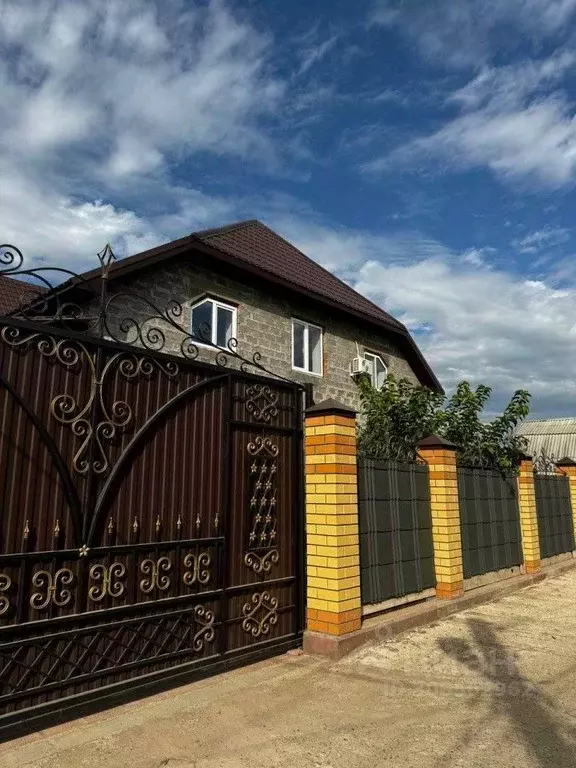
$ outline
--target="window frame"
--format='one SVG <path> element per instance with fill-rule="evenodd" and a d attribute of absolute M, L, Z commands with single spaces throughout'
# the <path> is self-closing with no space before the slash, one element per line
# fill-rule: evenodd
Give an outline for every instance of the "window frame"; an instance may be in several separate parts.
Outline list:
<path fill-rule="evenodd" d="M 230 348 L 227 346 L 221 346 L 217 344 L 217 309 L 220 308 L 232 312 L 232 319 L 231 338 L 237 339 L 237 319 L 238 305 L 232 303 L 224 299 L 210 295 L 205 295 L 193 301 L 190 306 L 190 331 L 193 343 L 204 348 L 225 350 Z M 196 308 L 208 302 L 212 303 L 211 327 L 212 335 L 210 343 L 198 339 L 194 336 L 193 327 L 193 313 Z"/>
<path fill-rule="evenodd" d="M 324 331 L 323 327 L 297 317 L 291 317 L 291 361 L 292 369 L 301 373 L 322 378 L 324 375 L 324 360 L 323 337 Z M 308 361 L 309 357 L 309 335 L 308 328 L 314 328 L 320 332 L 320 371 L 316 372 L 308 369 L 296 366 L 294 362 L 295 355 L 294 332 L 296 323 L 303 325 L 305 329 L 304 338 L 304 362 Z"/>
<path fill-rule="evenodd" d="M 364 352 L 364 359 L 372 358 L 372 360 L 379 359 L 383 366 L 385 370 L 385 378 L 387 378 L 389 371 L 388 366 L 385 361 L 383 357 L 380 353 L 365 349 Z M 375 376 L 375 372 L 374 369 L 370 377 L 372 386 L 376 389 L 380 389 L 382 387 L 378 387 L 374 380 Z"/>

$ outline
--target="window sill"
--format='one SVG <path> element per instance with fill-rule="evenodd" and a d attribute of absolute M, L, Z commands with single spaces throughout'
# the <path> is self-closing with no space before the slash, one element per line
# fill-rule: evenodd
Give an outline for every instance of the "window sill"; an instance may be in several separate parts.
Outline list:
<path fill-rule="evenodd" d="M 318 378 L 323 378 L 323 373 L 318 373 L 301 368 L 296 367 L 292 365 L 292 370 L 299 373 L 304 374 Z"/>

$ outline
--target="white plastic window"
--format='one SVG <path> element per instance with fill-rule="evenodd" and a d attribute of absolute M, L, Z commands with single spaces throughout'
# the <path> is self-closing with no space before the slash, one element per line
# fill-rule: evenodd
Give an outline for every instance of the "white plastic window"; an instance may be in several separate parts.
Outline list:
<path fill-rule="evenodd" d="M 322 330 L 320 327 L 295 319 L 292 322 L 292 364 L 294 369 L 322 376 Z"/>
<path fill-rule="evenodd" d="M 236 308 L 214 299 L 205 299 L 192 307 L 191 318 L 191 328 L 194 339 L 199 342 L 224 348 L 228 346 L 231 339 L 236 337 Z"/>
<path fill-rule="evenodd" d="M 387 368 L 381 357 L 375 353 L 365 352 L 365 358 L 370 364 L 370 373 L 372 384 L 375 388 L 380 389 L 383 385 L 387 376 Z"/>

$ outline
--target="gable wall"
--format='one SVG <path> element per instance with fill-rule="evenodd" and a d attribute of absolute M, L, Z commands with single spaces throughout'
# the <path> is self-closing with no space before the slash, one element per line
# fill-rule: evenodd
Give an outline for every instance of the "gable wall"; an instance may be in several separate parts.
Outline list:
<path fill-rule="evenodd" d="M 356 341 L 360 346 L 361 354 L 365 349 L 381 353 L 390 371 L 398 378 L 406 377 L 417 383 L 417 378 L 397 347 L 385 334 L 374 333 L 333 316 L 330 311 L 317 310 L 304 298 L 300 301 L 288 295 L 284 298 L 278 288 L 273 296 L 257 285 L 252 286 L 191 263 L 161 268 L 139 275 L 126 288 L 148 297 L 157 307 L 164 308 L 172 298 L 184 305 L 184 314 L 180 321 L 186 328 L 190 328 L 190 305 L 205 293 L 211 293 L 218 297 L 238 304 L 237 322 L 238 352 L 249 359 L 254 352 L 261 352 L 263 365 L 270 371 L 302 383 L 313 383 L 315 402 L 332 397 L 356 409 L 360 406 L 357 387 L 349 374 L 349 365 L 356 353 Z M 291 320 L 293 316 L 323 326 L 324 376 L 320 377 L 294 371 L 291 366 Z M 164 351 L 178 354 L 182 336 L 166 327 L 167 342 Z M 122 311 L 118 317 L 128 314 L 142 318 L 148 315 L 147 309 L 122 301 Z M 214 363 L 215 351 L 202 349 L 198 360 Z"/>

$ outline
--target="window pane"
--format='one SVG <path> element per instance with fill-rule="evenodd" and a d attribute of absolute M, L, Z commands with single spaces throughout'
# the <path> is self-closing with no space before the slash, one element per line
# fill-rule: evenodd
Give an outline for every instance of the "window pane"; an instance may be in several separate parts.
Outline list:
<path fill-rule="evenodd" d="M 209 343 L 212 343 L 212 301 L 206 301 L 196 307 L 192 311 L 192 334 L 195 339 Z"/>
<path fill-rule="evenodd" d="M 225 309 L 221 307 L 217 307 L 217 331 L 216 344 L 221 347 L 226 347 L 232 336 L 232 332 L 233 314 L 232 310 Z"/>
<path fill-rule="evenodd" d="M 322 373 L 321 344 L 321 330 L 313 327 L 308 326 L 308 370 L 318 374 Z"/>
<path fill-rule="evenodd" d="M 293 326 L 293 366 L 297 368 L 305 368 L 304 343 L 305 325 L 294 321 Z"/>
<path fill-rule="evenodd" d="M 387 372 L 386 368 L 382 361 L 379 357 L 376 357 L 374 362 L 376 371 L 375 378 L 375 386 L 379 389 L 382 387 L 385 381 Z"/>

